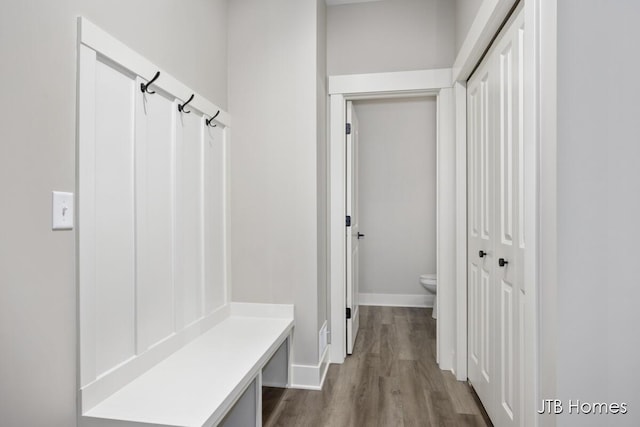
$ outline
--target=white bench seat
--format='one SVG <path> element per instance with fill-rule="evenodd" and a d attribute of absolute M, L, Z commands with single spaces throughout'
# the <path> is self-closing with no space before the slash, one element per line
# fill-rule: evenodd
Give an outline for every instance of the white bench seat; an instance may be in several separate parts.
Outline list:
<path fill-rule="evenodd" d="M 290 336 L 293 326 L 293 316 L 283 318 L 238 316 L 233 314 L 155 366 L 82 415 L 84 426 L 131 426 L 143 424 L 158 426 L 212 426 L 218 424 L 246 389 L 258 376 L 271 357 Z"/>

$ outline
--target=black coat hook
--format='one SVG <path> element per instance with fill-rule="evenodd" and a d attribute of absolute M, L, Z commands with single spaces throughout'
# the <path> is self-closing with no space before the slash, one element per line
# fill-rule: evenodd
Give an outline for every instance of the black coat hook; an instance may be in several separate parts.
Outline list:
<path fill-rule="evenodd" d="M 206 119 L 206 122 L 207 126 L 215 127 L 218 125 L 214 124 L 212 125 L 213 120 L 219 115 L 220 111 L 219 109 L 216 114 L 212 117 L 210 119 Z"/>
<path fill-rule="evenodd" d="M 194 94 L 192 94 L 188 100 L 183 104 L 180 104 L 178 107 L 179 111 L 184 113 L 187 114 L 188 114 L 192 111 L 185 111 L 184 108 L 193 100 L 194 96 Z"/>
<path fill-rule="evenodd" d="M 141 83 L 141 91 L 144 93 L 154 94 L 157 92 L 153 91 L 149 91 L 148 88 L 153 82 L 158 79 L 160 75 L 160 71 L 158 71 L 151 80 L 147 83 Z"/>

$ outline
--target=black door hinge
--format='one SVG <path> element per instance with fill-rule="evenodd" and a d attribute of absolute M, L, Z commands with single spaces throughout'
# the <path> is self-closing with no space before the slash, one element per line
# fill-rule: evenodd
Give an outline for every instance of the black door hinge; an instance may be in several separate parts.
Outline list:
<path fill-rule="evenodd" d="M 351 319 L 351 308 L 346 308 L 346 319 Z"/>
<path fill-rule="evenodd" d="M 346 226 L 349 227 L 351 226 L 351 216 L 346 216 Z"/>
<path fill-rule="evenodd" d="M 351 123 L 346 123 L 346 133 L 347 135 L 351 134 Z"/>

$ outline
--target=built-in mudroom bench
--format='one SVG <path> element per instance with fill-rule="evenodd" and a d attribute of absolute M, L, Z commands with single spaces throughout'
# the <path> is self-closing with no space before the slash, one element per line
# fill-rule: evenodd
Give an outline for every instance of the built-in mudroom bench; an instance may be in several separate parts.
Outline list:
<path fill-rule="evenodd" d="M 293 306 L 279 305 L 231 303 L 229 315 L 203 334 L 83 413 L 81 425 L 91 427 L 152 425 L 157 426 L 229 426 L 245 427 L 262 425 L 261 392 L 263 384 L 273 387 L 287 387 L 289 379 L 289 341 L 293 327 Z"/>
<path fill-rule="evenodd" d="M 77 193 L 77 242 L 79 337 L 78 401 L 80 426 L 261 426 L 261 386 L 286 387 L 290 384 L 290 344 L 294 323 L 293 305 L 232 302 L 229 237 L 229 132 L 232 117 L 225 111 L 85 19 L 78 18 Z"/>

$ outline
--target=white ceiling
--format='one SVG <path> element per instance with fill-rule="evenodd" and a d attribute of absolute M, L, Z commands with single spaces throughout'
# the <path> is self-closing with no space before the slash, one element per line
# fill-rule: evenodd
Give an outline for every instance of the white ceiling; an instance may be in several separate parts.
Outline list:
<path fill-rule="evenodd" d="M 360 3 L 377 1 L 381 1 L 379 0 L 325 0 L 327 6 L 331 6 L 347 4 Z"/>

